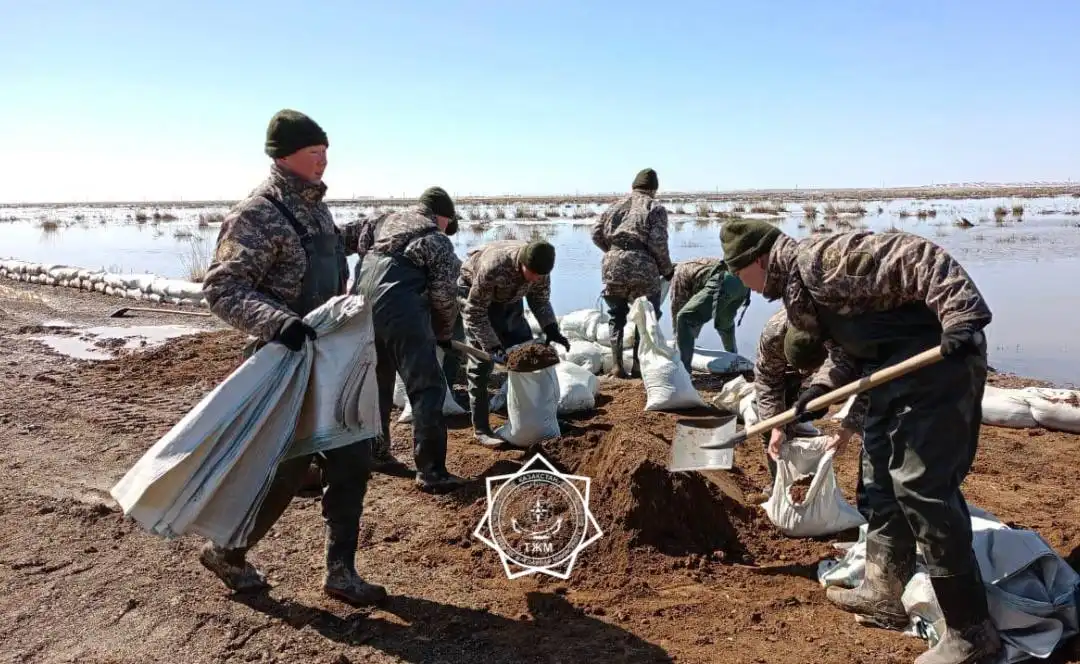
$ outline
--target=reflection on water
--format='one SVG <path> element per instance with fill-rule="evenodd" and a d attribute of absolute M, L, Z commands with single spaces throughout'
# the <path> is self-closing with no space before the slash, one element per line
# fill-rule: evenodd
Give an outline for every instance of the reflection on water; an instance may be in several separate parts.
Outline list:
<path fill-rule="evenodd" d="M 805 237 L 817 227 L 836 231 L 858 226 L 880 231 L 894 228 L 919 234 L 940 244 L 956 256 L 975 278 L 994 312 L 994 321 L 988 329 L 992 365 L 997 369 L 1073 385 L 1080 382 L 1080 349 L 1071 336 L 1077 325 L 1078 298 L 1075 286 L 1080 280 L 1080 198 L 1054 199 L 862 202 L 868 214 L 825 220 L 823 203 L 818 205 L 818 217 L 808 220 L 801 205 L 788 204 L 786 217 L 753 215 L 770 219 L 793 237 Z M 151 272 L 169 277 L 184 277 L 193 235 L 213 245 L 219 224 L 200 227 L 197 222 L 198 210 L 188 210 L 179 221 L 155 225 L 123 221 L 126 211 L 103 212 L 118 221 L 62 224 L 58 231 L 45 234 L 34 219 L 0 224 L 0 256 L 93 268 L 121 268 L 126 272 Z M 496 239 L 545 237 L 558 248 L 557 268 L 553 274 L 553 301 L 559 313 L 600 305 L 600 253 L 588 236 L 595 219 L 562 219 L 561 223 L 488 220 L 481 229 L 467 221 L 452 240 L 460 256 L 479 244 Z M 671 217 L 670 248 L 675 261 L 700 256 L 720 256 L 719 233 L 722 218 Z M 758 334 L 768 317 L 780 306 L 756 296 L 736 335 L 740 352 L 754 358 Z M 703 330 L 697 344 L 707 348 L 721 348 L 718 336 L 711 328 Z M 338 223 L 355 218 L 356 208 L 334 210 Z M 671 335 L 671 310 L 666 304 L 661 323 L 666 334 Z M 1018 220 L 1010 209 L 1018 202 L 1025 206 Z M 1000 221 L 994 217 L 995 206 L 1008 210 Z M 731 210 L 731 205 L 713 204 L 713 212 Z M 963 217 L 974 225 L 963 229 L 955 224 Z M 683 207 L 693 213 L 693 204 Z"/>

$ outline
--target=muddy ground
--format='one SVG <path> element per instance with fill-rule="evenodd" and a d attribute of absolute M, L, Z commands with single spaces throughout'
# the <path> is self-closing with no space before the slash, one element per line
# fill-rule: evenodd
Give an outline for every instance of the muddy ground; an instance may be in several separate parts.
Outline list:
<path fill-rule="evenodd" d="M 926 647 L 916 638 L 856 626 L 851 617 L 829 606 L 814 576 L 818 560 L 836 555 L 831 542 L 847 539 L 799 540 L 783 538 L 756 507 L 742 508 L 696 474 L 673 477 L 664 469 L 676 415 L 645 412 L 641 382 L 604 379 L 597 412 L 565 421 L 565 436 L 541 448 L 556 465 L 592 477 L 593 510 L 605 536 L 583 553 L 568 581 L 533 576 L 507 581 L 496 554 L 470 535 L 484 513 L 483 480 L 449 497 L 418 493 L 408 479 L 375 475 L 368 493 L 358 567 L 363 575 L 386 586 L 392 597 L 380 609 L 358 610 L 320 595 L 323 532 L 318 498 L 298 498 L 252 557 L 276 585 L 266 596 L 234 597 L 196 562 L 198 540 L 164 541 L 142 531 L 119 513 L 107 491 L 141 454 L 238 363 L 243 337 L 220 329 L 105 362 L 68 361 L 26 337 L 44 319 L 63 318 L 73 323 L 101 325 L 118 300 L 59 289 L 4 284 L 0 291 L 0 466 L 6 489 L 0 500 L 0 662 L 592 662 L 909 662 Z M 1073 561 L 1080 549 L 1080 504 L 1075 499 L 1080 435 L 984 427 L 980 453 L 964 488 L 970 501 L 1014 525 L 1035 529 L 1062 555 Z M 448 464 L 454 472 L 472 477 L 513 472 L 537 450 L 490 450 L 472 445 L 465 417 L 453 420 Z M 757 493 L 768 477 L 757 443 L 738 450 L 734 480 L 746 493 Z M 853 501 L 857 448 L 843 452 L 837 467 L 843 492 Z M 410 463 L 407 425 L 395 425 L 394 453 Z M 1076 646 L 1070 642 L 1051 662 L 1080 662 Z M 1032 382 L 995 375 L 994 384 L 1013 386 Z M 154 323 L 177 323 L 175 317 L 150 315 Z M 703 392 L 719 384 L 716 379 L 698 381 Z"/>

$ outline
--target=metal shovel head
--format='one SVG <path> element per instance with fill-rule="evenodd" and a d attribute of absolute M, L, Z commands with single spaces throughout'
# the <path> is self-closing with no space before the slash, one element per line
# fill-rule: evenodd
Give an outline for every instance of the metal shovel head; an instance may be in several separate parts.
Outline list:
<path fill-rule="evenodd" d="M 669 472 L 715 470 L 728 470 L 733 467 L 734 449 L 729 447 L 725 449 L 702 449 L 701 445 L 710 442 L 724 441 L 735 433 L 736 425 L 736 415 L 729 415 L 715 418 L 687 419 L 677 421 L 669 464 Z"/>

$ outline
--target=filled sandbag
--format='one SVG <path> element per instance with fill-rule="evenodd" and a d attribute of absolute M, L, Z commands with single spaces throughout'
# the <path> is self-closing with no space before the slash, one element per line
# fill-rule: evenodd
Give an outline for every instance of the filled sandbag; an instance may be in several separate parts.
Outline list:
<path fill-rule="evenodd" d="M 866 524 L 864 517 L 845 500 L 837 484 L 833 462 L 834 452 L 825 450 L 826 435 L 812 439 L 797 439 L 782 447 L 772 492 L 768 499 L 762 506 L 770 521 L 789 537 L 814 537 L 836 533 Z M 792 487 L 808 475 L 812 477 L 804 498 L 798 500 L 790 494 Z"/>
<path fill-rule="evenodd" d="M 596 396 L 599 390 L 599 381 L 592 372 L 576 364 L 567 361 L 562 361 L 555 367 L 559 393 L 557 412 L 560 416 L 594 409 Z"/>
<path fill-rule="evenodd" d="M 556 344 L 555 348 L 560 358 L 566 361 L 584 368 L 593 374 L 600 374 L 604 369 L 604 355 L 610 355 L 610 350 L 605 348 L 594 342 L 574 339 L 570 343 L 570 350 Z"/>
<path fill-rule="evenodd" d="M 754 371 L 754 363 L 739 354 L 718 350 L 695 347 L 691 362 L 692 370 L 715 374 L 729 374 L 750 372 Z"/>
<path fill-rule="evenodd" d="M 1053 430 L 1080 433 L 1080 391 L 1051 388 L 1027 387 L 1023 391 L 1027 398 L 1032 417 L 1040 426 Z"/>
<path fill-rule="evenodd" d="M 1037 426 L 1037 422 L 1033 416 L 1025 393 L 1021 390 L 999 388 L 986 384 L 982 404 L 982 423 L 994 426 L 1017 428 L 1032 428 Z"/>
<path fill-rule="evenodd" d="M 546 439 L 555 438 L 561 435 L 557 414 L 559 399 L 559 386 L 556 368 L 552 366 L 545 369 L 527 372 L 508 371 L 506 407 L 508 415 L 507 422 L 495 431 L 495 436 L 516 447 L 525 448 Z"/>
<path fill-rule="evenodd" d="M 640 297 L 632 304 L 629 318 L 641 330 L 642 336 L 638 354 L 642 377 L 647 394 L 646 411 L 666 410 L 679 410 L 706 406 L 693 384 L 691 378 L 675 351 L 668 345 L 659 327 L 653 307 L 646 298 Z"/>

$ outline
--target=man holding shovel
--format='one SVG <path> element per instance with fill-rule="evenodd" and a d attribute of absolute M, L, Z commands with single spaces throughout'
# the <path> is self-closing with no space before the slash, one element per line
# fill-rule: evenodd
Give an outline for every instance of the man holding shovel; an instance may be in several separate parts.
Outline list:
<path fill-rule="evenodd" d="M 230 325 L 257 338 L 244 352 L 249 356 L 266 343 L 278 343 L 297 353 L 316 333 L 303 322 L 303 317 L 335 296 L 343 294 L 347 283 L 346 245 L 356 246 L 357 226 L 338 230 L 323 199 L 328 188 L 321 180 L 326 167 L 327 135 L 310 117 L 296 111 L 282 110 L 272 118 L 267 131 L 265 153 L 273 159 L 269 177 L 227 215 L 220 230 L 214 256 L 202 286 L 212 312 Z M 322 510 L 326 525 L 326 565 L 324 592 L 354 604 L 373 604 L 386 596 L 385 588 L 365 582 L 355 571 L 354 562 L 363 505 L 369 474 L 369 444 L 366 440 L 313 455 L 322 468 L 323 492 Z M 208 542 L 201 552 L 200 562 L 236 592 L 260 591 L 268 586 L 265 576 L 246 560 L 246 551 L 259 542 L 283 513 L 302 484 L 313 457 L 304 455 L 279 464 L 244 549 L 221 549 Z"/>
<path fill-rule="evenodd" d="M 550 276 L 555 260 L 555 248 L 547 241 L 496 241 L 471 250 L 462 265 L 458 282 L 458 293 L 461 300 L 466 343 L 488 353 L 493 362 L 482 362 L 470 356 L 466 368 L 472 422 L 476 439 L 480 444 L 490 447 L 500 446 L 503 441 L 494 436 L 490 427 L 488 382 L 494 363 L 506 364 L 505 351 L 513 346 L 534 340 L 532 331 L 524 316 L 523 299 L 527 302 L 543 331 L 546 343 L 557 342 L 569 351 L 570 343 L 560 331 L 550 300 L 551 285 Z"/>
<path fill-rule="evenodd" d="M 980 291 L 960 264 L 936 244 L 914 234 L 859 231 L 812 237 L 798 242 L 763 221 L 731 221 L 720 231 L 726 262 L 746 285 L 772 301 L 782 297 L 790 325 L 804 334 L 803 349 L 830 340 L 835 343 L 827 361 L 796 405 L 797 412 L 813 399 L 879 368 L 896 364 L 936 345 L 944 359 L 866 391 L 860 509 L 868 519 L 866 577 L 856 589 L 829 588 L 828 599 L 868 623 L 902 630 L 909 622 L 900 597 L 915 568 L 916 541 L 920 545 L 947 628 L 939 643 L 916 660 L 918 664 L 945 664 L 995 661 L 1003 645 L 990 618 L 981 575 L 972 548 L 970 516 L 960 486 L 974 460 L 981 419 L 981 401 L 987 372 L 986 343 L 982 331 L 993 317 Z"/>
<path fill-rule="evenodd" d="M 631 304 L 639 297 L 648 297 L 659 320 L 662 288 L 661 279 L 672 281 L 674 269 L 669 253 L 667 211 L 655 198 L 658 187 L 658 175 L 653 169 L 647 168 L 638 173 L 632 183 L 632 191 L 630 195 L 614 203 L 601 215 L 592 232 L 592 242 L 604 252 L 602 263 L 603 296 L 608 306 L 610 315 L 610 341 L 614 365 L 613 376 L 626 378 L 623 362 L 623 334 Z M 641 331 L 635 335 L 631 376 L 640 377 L 638 354 Z"/>
<path fill-rule="evenodd" d="M 365 295 L 372 304 L 377 356 L 377 377 L 383 433 L 376 455 L 379 462 L 389 457 L 390 425 L 396 375 L 400 373 L 413 413 L 412 425 L 417 487 L 426 492 L 442 493 L 458 489 L 465 481 L 446 470 L 447 429 L 442 410 L 446 396 L 445 378 L 437 357 L 436 345 L 449 349 L 458 307 L 456 296 L 456 283 L 461 265 L 448 236 L 456 232 L 458 221 L 453 200 L 442 187 L 432 187 L 423 192 L 417 206 L 390 214 L 375 226 L 371 246 L 354 287 L 354 292 Z"/>
<path fill-rule="evenodd" d="M 676 263 L 671 284 L 671 309 L 674 322 L 677 344 L 683 365 L 689 374 L 694 351 L 694 342 L 706 323 L 711 322 L 719 334 L 725 351 L 732 353 L 738 353 L 735 335 L 738 311 L 749 306 L 750 290 L 728 270 L 722 260 L 713 258 L 695 258 Z"/>

